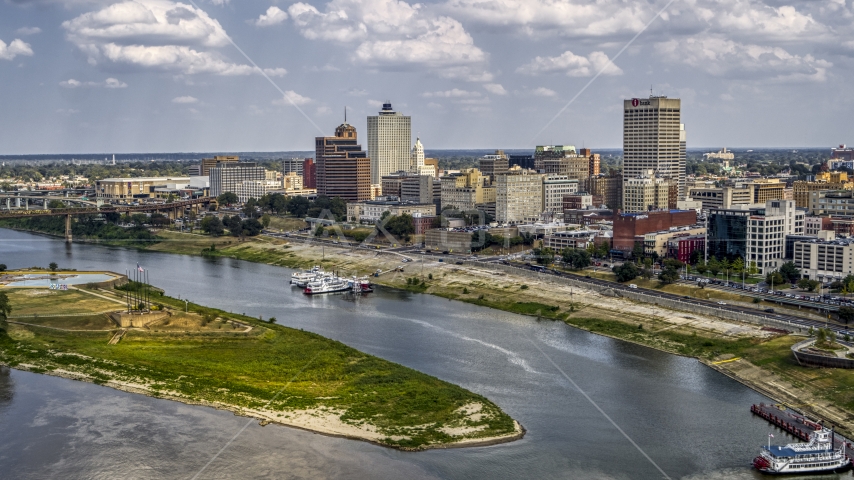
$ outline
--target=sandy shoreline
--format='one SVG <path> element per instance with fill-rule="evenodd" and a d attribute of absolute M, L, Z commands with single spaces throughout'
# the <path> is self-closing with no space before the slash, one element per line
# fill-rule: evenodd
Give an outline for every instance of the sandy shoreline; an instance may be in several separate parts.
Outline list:
<path fill-rule="evenodd" d="M 383 447 L 412 452 L 433 449 L 464 448 L 495 445 L 514 441 L 523 438 L 526 433 L 525 428 L 514 419 L 514 432 L 504 436 L 473 438 L 462 438 L 451 443 L 431 444 L 415 448 L 386 444 L 382 440 L 388 437 L 379 433 L 370 425 L 358 427 L 341 422 L 335 411 L 323 412 L 318 409 L 289 411 L 285 412 L 256 410 L 218 402 L 210 402 L 192 399 L 178 395 L 155 392 L 143 385 L 111 380 L 97 384 L 89 375 L 60 369 L 49 371 L 42 371 L 35 365 L 20 364 L 12 368 L 17 370 L 48 375 L 82 382 L 91 383 L 129 393 L 143 395 L 148 397 L 180 402 L 187 405 L 201 406 L 231 412 L 235 415 L 257 420 L 261 426 L 272 424 L 298 429 L 326 436 L 363 441 Z M 286 418 L 294 418 L 290 421 L 282 419 L 282 414 L 286 414 Z"/>

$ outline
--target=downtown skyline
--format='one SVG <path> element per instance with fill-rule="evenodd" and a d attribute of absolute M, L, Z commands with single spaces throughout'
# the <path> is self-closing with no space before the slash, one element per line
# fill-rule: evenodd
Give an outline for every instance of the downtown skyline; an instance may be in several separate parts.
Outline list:
<path fill-rule="evenodd" d="M 538 144 L 571 144 L 593 148 L 619 148 L 622 144 L 622 100 L 654 94 L 683 99 L 682 121 L 690 132 L 688 147 L 828 147 L 852 141 L 843 119 L 854 99 L 846 83 L 852 72 L 854 7 L 850 0 L 829 2 L 691 1 L 622 3 L 617 1 L 589 2 L 509 2 L 457 0 L 419 4 L 383 0 L 315 2 L 144 1 L 122 2 L 74 0 L 6 1 L 0 5 L 0 81 L 5 87 L 0 95 L 5 112 L 0 128 L 0 154 L 201 151 L 311 151 L 314 137 L 330 135 L 348 107 L 348 120 L 359 131 L 367 131 L 366 117 L 375 114 L 386 99 L 412 120 L 412 137 L 420 137 L 426 149 L 531 148 Z M 230 43 L 229 38 L 263 70 L 263 75 Z M 613 64 L 607 63 L 638 35 Z M 577 99 L 550 123 L 575 95 Z"/>

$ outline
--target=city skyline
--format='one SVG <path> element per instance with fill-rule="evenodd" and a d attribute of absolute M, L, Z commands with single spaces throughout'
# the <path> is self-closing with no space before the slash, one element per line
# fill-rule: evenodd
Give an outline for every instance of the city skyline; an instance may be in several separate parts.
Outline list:
<path fill-rule="evenodd" d="M 845 81 L 854 66 L 854 43 L 846 38 L 854 17 L 854 6 L 844 2 L 762 2 L 757 0 L 699 1 L 688 4 L 599 2 L 595 9 L 577 1 L 498 4 L 492 1 L 451 0 L 418 4 L 386 0 L 295 3 L 147 0 L 136 2 L 41 0 L 0 5 L 0 77 L 6 87 L 0 95 L 7 112 L 0 124 L 0 154 L 102 152 L 231 151 L 309 151 L 314 137 L 334 129 L 347 105 L 352 125 L 367 132 L 366 120 L 388 100 L 412 119 L 412 133 L 432 149 L 469 148 L 531 148 L 535 145 L 569 143 L 596 148 L 618 148 L 621 143 L 620 101 L 654 93 L 683 99 L 683 123 L 689 126 L 694 147 L 827 147 L 852 141 L 842 119 L 854 98 Z"/>

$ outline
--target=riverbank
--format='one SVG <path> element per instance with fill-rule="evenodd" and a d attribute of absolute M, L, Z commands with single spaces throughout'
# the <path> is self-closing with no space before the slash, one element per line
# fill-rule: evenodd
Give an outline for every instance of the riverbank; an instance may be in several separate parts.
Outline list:
<path fill-rule="evenodd" d="M 205 255 L 239 259 L 293 268 L 307 268 L 317 264 L 349 276 L 369 274 L 379 269 L 390 272 L 372 280 L 380 285 L 443 297 L 544 319 L 561 321 L 578 328 L 675 354 L 693 357 L 777 401 L 797 406 L 811 415 L 832 422 L 850 434 L 854 413 L 854 372 L 814 369 L 797 365 L 787 347 L 803 337 L 782 335 L 753 324 L 721 319 L 708 315 L 670 310 L 661 307 L 603 295 L 580 288 L 572 288 L 549 281 L 547 276 L 537 279 L 437 261 L 435 257 L 413 257 L 413 262 L 402 262 L 402 257 L 361 249 L 351 249 L 302 241 L 287 241 L 277 238 L 261 237 L 241 242 L 230 238 L 231 244 L 208 249 Z M 171 253 L 199 252 L 211 243 L 210 237 L 184 235 L 168 232 L 163 241 L 147 249 Z M 403 267 L 403 272 L 393 270 L 397 267 Z"/>
<path fill-rule="evenodd" d="M 13 319 L 8 325 L 8 336 L 0 331 L 0 363 L 14 368 L 90 382 L 130 392 L 217 408 L 257 419 L 263 424 L 276 423 L 328 435 L 357 439 L 404 450 L 485 445 L 511 441 L 523 437 L 524 429 L 491 401 L 455 385 L 359 351 L 318 335 L 160 295 L 153 297 L 154 306 L 169 313 L 168 318 L 140 328 L 128 329 L 116 345 L 110 342 L 118 330 L 112 323 L 94 321 L 110 303 L 123 304 L 123 294 L 101 289 L 46 290 L 5 288 L 14 310 L 32 315 L 34 320 Z M 74 313 L 58 314 L 57 305 L 73 305 Z"/>

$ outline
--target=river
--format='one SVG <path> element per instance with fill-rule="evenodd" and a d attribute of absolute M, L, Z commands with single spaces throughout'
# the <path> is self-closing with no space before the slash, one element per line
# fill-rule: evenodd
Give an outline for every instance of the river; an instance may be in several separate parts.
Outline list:
<path fill-rule="evenodd" d="M 291 270 L 229 259 L 209 259 L 82 244 L 66 245 L 60 240 L 0 228 L 0 261 L 12 269 L 58 263 L 62 269 L 126 271 L 138 263 L 149 271 L 151 282 L 176 297 L 252 316 L 276 317 L 280 324 L 315 332 L 366 352 L 421 371 L 487 396 L 528 429 L 523 440 L 489 447 L 403 452 L 362 442 L 330 437 L 276 425 L 260 426 L 255 421 L 228 443 L 248 422 L 227 412 L 122 392 L 92 384 L 0 368 L 0 470 L 2 478 L 191 478 L 224 447 L 228 445 L 198 478 L 493 478 L 760 478 L 748 465 L 772 427 L 749 413 L 750 404 L 770 400 L 693 360 L 585 332 L 559 323 L 512 314 L 429 296 L 384 289 L 354 300 L 339 296 L 307 297 L 287 285 Z M 787 439 L 775 431 L 778 443 Z"/>

